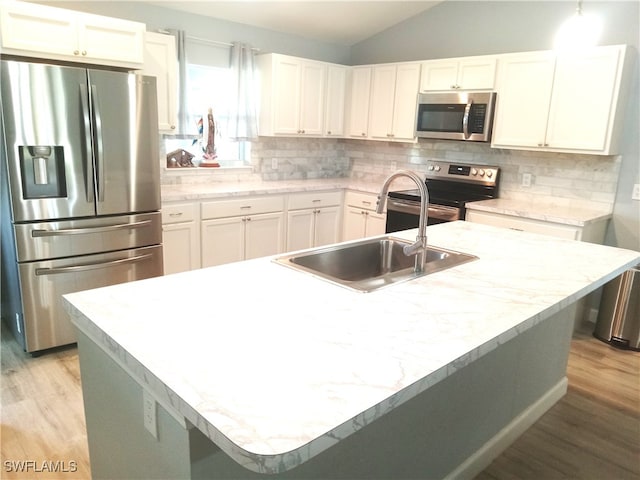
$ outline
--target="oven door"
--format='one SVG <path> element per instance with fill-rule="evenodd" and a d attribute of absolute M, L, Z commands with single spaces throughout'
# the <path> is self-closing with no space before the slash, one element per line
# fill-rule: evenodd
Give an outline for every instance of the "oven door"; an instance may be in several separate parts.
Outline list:
<path fill-rule="evenodd" d="M 407 229 L 418 228 L 419 224 L 420 210 L 420 201 L 413 201 L 388 197 L 387 202 L 386 233 L 390 233 Z M 461 211 L 459 208 L 435 204 L 430 204 L 428 210 L 428 220 L 427 225 L 432 225 L 461 219 Z"/>

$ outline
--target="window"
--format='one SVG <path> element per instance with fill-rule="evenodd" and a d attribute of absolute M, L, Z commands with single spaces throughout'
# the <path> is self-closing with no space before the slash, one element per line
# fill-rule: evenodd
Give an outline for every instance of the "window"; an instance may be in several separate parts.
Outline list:
<path fill-rule="evenodd" d="M 187 131 L 197 134 L 199 121 L 202 120 L 202 126 L 205 133 L 208 127 L 207 116 L 208 108 L 212 109 L 216 129 L 215 142 L 217 156 L 216 161 L 223 166 L 233 167 L 249 165 L 250 156 L 250 142 L 238 142 L 229 140 L 225 133 L 230 105 L 229 101 L 231 88 L 229 68 L 187 64 Z M 199 140 L 192 151 L 196 158 L 201 158 L 206 146 L 206 134 L 205 141 Z"/>

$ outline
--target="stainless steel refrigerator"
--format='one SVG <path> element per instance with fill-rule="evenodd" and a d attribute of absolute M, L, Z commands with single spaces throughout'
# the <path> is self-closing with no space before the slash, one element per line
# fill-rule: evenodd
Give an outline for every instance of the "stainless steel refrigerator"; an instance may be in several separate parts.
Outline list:
<path fill-rule="evenodd" d="M 62 294 L 162 275 L 162 261 L 157 113 L 155 78 L 120 72 L 2 60 L 0 64 L 1 124 L 1 270 L 2 317 L 26 352 L 35 352 L 76 342 L 75 334 L 61 301 Z"/>

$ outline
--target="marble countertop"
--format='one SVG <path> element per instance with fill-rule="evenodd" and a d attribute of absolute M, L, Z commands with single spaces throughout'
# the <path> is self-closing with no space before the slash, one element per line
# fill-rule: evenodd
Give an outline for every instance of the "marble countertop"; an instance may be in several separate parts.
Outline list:
<path fill-rule="evenodd" d="M 369 193 L 378 194 L 383 182 L 368 182 L 355 180 L 348 178 L 329 178 L 327 179 L 291 180 L 273 181 L 263 181 L 259 180 L 235 182 L 215 182 L 203 184 L 192 184 L 162 185 L 161 190 L 162 203 L 166 202 L 228 198 L 232 196 L 240 196 L 303 192 L 342 189 L 350 189 Z"/>
<path fill-rule="evenodd" d="M 462 221 L 428 227 L 429 244 L 477 255 L 478 260 L 370 293 L 359 293 L 277 264 L 269 257 L 65 295 L 65 304 L 75 326 L 93 340 L 177 417 L 187 419 L 241 465 L 256 472 L 273 473 L 293 468 L 527 329 L 553 315 L 616 276 L 640 262 L 639 252 L 500 229 Z M 415 229 L 393 235 L 415 239 Z"/>
<path fill-rule="evenodd" d="M 496 199 L 471 202 L 466 205 L 468 209 L 513 216 L 568 225 L 572 225 L 582 227 L 590 223 L 608 219 L 612 217 L 612 212 L 576 206 L 565 206 L 549 201 L 538 200 L 534 201 L 529 201 L 497 198 Z"/>

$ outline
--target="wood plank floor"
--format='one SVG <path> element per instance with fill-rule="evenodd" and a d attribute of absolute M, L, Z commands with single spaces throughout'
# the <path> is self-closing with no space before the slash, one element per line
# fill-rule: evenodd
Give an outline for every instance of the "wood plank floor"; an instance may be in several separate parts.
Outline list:
<path fill-rule="evenodd" d="M 575 332 L 568 367 L 569 389 L 567 395 L 476 478 L 476 480 L 493 480 L 528 479 L 532 480 L 571 479 L 589 480 L 612 479 L 640 479 L 640 353 L 617 350 L 595 339 L 587 332 Z M 75 348 L 69 348 L 35 358 L 24 354 L 3 327 L 1 338 L 1 463 L 0 479 L 90 479 L 90 473 L 77 352 Z M 35 463 L 19 465 L 20 460 Z"/>

